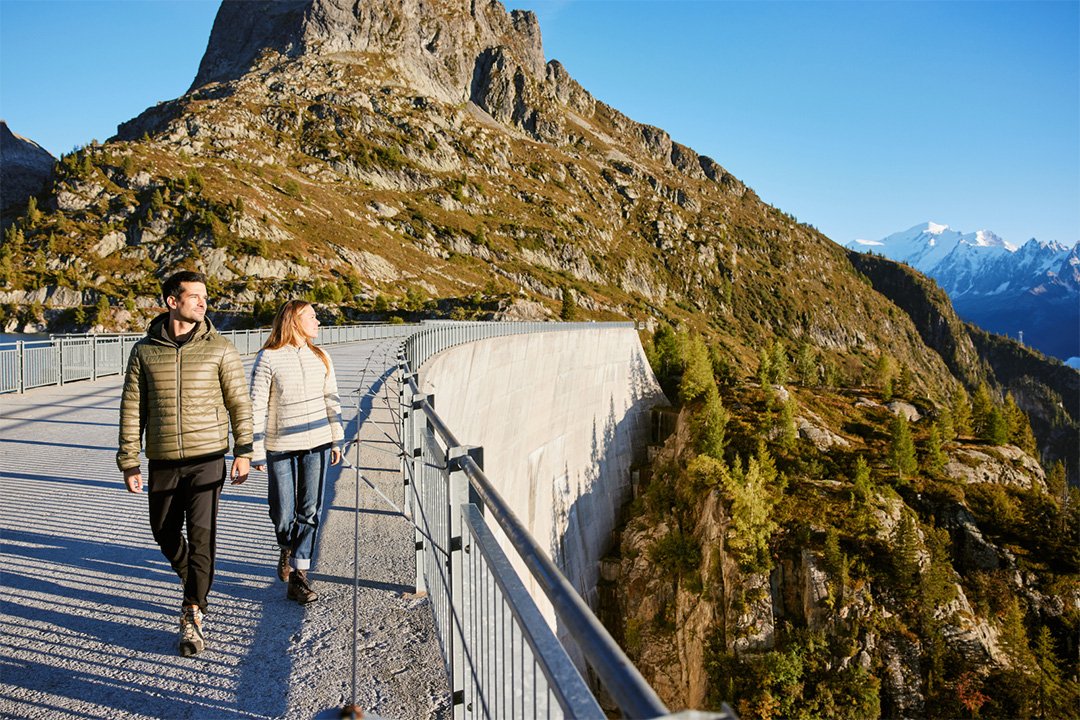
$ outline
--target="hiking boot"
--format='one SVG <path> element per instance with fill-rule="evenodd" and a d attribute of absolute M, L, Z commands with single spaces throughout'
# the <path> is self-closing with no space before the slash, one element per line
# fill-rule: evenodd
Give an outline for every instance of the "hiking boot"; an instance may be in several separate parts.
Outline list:
<path fill-rule="evenodd" d="M 301 604 L 306 604 L 314 601 L 318 599 L 318 595 L 312 588 L 308 580 L 307 575 L 305 570 L 294 570 L 289 577 L 287 595 L 288 599 L 293 600 Z"/>
<path fill-rule="evenodd" d="M 277 573 L 280 580 L 284 582 L 289 581 L 290 569 L 290 565 L 291 549 L 287 547 L 281 547 L 279 557 L 277 568 Z"/>
<path fill-rule="evenodd" d="M 195 655 L 203 651 L 205 647 L 202 625 L 203 613 L 197 606 L 184 606 L 180 621 L 180 634 L 178 646 L 180 655 L 187 657 Z"/>

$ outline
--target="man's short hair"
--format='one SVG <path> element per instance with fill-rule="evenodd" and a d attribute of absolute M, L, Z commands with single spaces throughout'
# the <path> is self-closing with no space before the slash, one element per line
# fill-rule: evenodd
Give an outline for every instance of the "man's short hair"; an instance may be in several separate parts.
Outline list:
<path fill-rule="evenodd" d="M 166 299 L 171 296 L 179 300 L 182 290 L 182 283 L 201 283 L 205 285 L 207 281 L 206 276 L 202 273 L 193 271 L 183 270 L 175 273 L 166 279 L 162 285 L 162 298 Z"/>

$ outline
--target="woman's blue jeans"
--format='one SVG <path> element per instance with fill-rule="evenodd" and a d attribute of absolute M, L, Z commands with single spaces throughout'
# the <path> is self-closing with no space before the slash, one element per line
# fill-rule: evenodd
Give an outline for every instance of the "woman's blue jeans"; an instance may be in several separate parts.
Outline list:
<path fill-rule="evenodd" d="M 291 549 L 293 567 L 299 570 L 306 570 L 310 568 L 320 520 L 324 485 L 330 458 L 330 444 L 308 450 L 275 452 L 267 450 L 269 514 L 274 525 L 279 547 Z"/>

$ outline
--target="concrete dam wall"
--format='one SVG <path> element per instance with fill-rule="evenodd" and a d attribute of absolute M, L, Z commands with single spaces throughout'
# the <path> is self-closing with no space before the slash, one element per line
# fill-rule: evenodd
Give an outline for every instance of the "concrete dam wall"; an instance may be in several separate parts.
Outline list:
<path fill-rule="evenodd" d="M 619 509 L 630 493 L 630 465 L 642 458 L 648 441 L 651 407 L 667 402 L 645 357 L 637 332 L 631 328 L 603 328 L 545 332 L 497 337 L 463 344 L 435 355 L 420 370 L 421 391 L 434 394 L 436 410 L 462 444 L 484 446 L 484 473 L 586 601 L 594 608 L 599 559 L 608 548 Z M 503 537 L 503 547 L 551 625 L 560 633 L 549 604 Z"/>

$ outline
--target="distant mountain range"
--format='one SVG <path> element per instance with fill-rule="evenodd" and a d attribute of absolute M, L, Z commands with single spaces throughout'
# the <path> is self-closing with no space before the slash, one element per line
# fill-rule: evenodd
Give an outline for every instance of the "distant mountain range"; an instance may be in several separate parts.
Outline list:
<path fill-rule="evenodd" d="M 1016 338 L 1047 354 L 1066 360 L 1080 355 L 1080 243 L 1068 247 L 1057 242 L 1045 242 L 1031 239 L 1018 248 L 987 229 L 965 234 L 938 223 L 928 222 L 888 236 L 879 241 L 856 240 L 847 244 L 848 248 L 877 254 L 909 265 L 935 280 L 950 297 L 959 315 L 986 330 Z"/>

